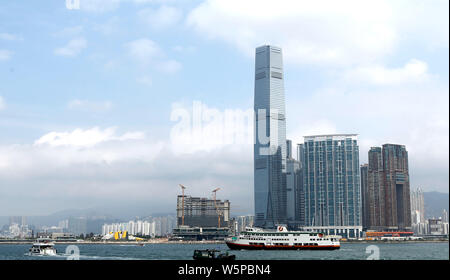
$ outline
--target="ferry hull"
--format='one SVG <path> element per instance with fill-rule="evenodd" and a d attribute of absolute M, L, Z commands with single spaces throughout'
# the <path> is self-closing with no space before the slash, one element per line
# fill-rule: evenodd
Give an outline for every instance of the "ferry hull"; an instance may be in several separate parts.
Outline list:
<path fill-rule="evenodd" d="M 336 250 L 340 248 L 340 245 L 318 245 L 311 246 L 289 245 L 254 245 L 242 244 L 230 242 L 226 242 L 227 246 L 232 250 Z"/>

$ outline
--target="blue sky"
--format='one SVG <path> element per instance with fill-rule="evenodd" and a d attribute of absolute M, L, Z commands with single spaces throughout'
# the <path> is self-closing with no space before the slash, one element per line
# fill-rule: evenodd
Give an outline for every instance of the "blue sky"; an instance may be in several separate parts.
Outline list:
<path fill-rule="evenodd" d="M 80 0 L 80 9 L 68 9 L 65 0 L 48 1 L 2 1 L 0 8 L 0 215 L 46 214 L 68 208 L 87 208 L 108 205 L 144 205 L 153 211 L 174 211 L 179 182 L 186 185 L 190 195 L 209 196 L 216 185 L 223 187 L 217 197 L 230 199 L 236 213 L 251 213 L 253 209 L 252 145 L 248 143 L 218 143 L 217 138 L 204 136 L 201 143 L 186 142 L 183 137 L 174 139 L 172 132 L 178 120 L 170 118 L 176 108 L 191 112 L 194 101 L 219 114 L 229 110 L 249 110 L 253 105 L 254 49 L 264 43 L 283 47 L 287 117 L 287 137 L 300 144 L 305 135 L 327 133 L 359 133 L 360 163 L 366 163 L 368 148 L 386 143 L 404 144 L 409 152 L 411 187 L 421 187 L 426 191 L 448 192 L 449 89 L 448 73 L 448 1 L 316 1 L 280 1 L 275 5 L 270 1 Z M 223 130 L 221 123 L 210 123 L 211 128 Z"/>

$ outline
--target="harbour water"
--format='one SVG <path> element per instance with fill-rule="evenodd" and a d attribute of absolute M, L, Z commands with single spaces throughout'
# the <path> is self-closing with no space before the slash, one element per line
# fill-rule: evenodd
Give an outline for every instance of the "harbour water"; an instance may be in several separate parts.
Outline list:
<path fill-rule="evenodd" d="M 216 249 L 224 251 L 229 250 L 225 244 L 147 244 L 144 246 L 138 246 L 134 244 L 55 244 L 58 254 L 56 257 L 42 256 L 31 256 L 27 255 L 31 244 L 0 244 L 0 260 L 65 260 L 69 258 L 78 258 L 81 260 L 192 260 L 192 254 L 195 249 Z M 449 260 L 449 242 L 437 242 L 435 243 L 425 242 L 423 243 L 341 243 L 341 249 L 332 251 L 251 251 L 243 250 L 230 252 L 236 255 L 236 260 L 364 260 L 370 258 L 378 258 L 384 260 Z M 71 245 L 77 246 L 75 250 L 67 250 L 75 247 L 67 247 Z"/>

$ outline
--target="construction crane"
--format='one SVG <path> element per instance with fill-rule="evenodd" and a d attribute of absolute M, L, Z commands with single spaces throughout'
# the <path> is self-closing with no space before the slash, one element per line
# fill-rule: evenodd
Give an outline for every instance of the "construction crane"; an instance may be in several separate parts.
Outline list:
<path fill-rule="evenodd" d="M 213 192 L 214 200 L 214 204 L 216 211 L 216 212 L 218 215 L 218 226 L 220 229 L 220 218 L 221 212 L 218 208 L 216 202 L 216 193 L 219 189 L 220 191 L 220 188 L 217 188 L 212 191 Z"/>
<path fill-rule="evenodd" d="M 178 185 L 181 187 L 182 191 L 182 226 L 184 226 L 184 190 L 186 187 L 181 184 Z"/>

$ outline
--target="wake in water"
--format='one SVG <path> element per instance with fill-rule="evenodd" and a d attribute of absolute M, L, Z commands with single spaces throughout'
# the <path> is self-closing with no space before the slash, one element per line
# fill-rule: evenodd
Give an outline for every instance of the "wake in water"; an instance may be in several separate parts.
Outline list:
<path fill-rule="evenodd" d="M 83 255 L 63 254 L 59 254 L 51 256 L 43 255 L 34 255 L 30 253 L 25 253 L 24 256 L 29 257 L 35 257 L 41 259 L 48 259 L 48 260 L 56 258 L 58 259 L 75 260 L 90 260 L 88 259 L 97 260 L 103 259 L 108 260 L 138 260 L 138 258 L 125 257 L 113 256 L 97 256 Z"/>

